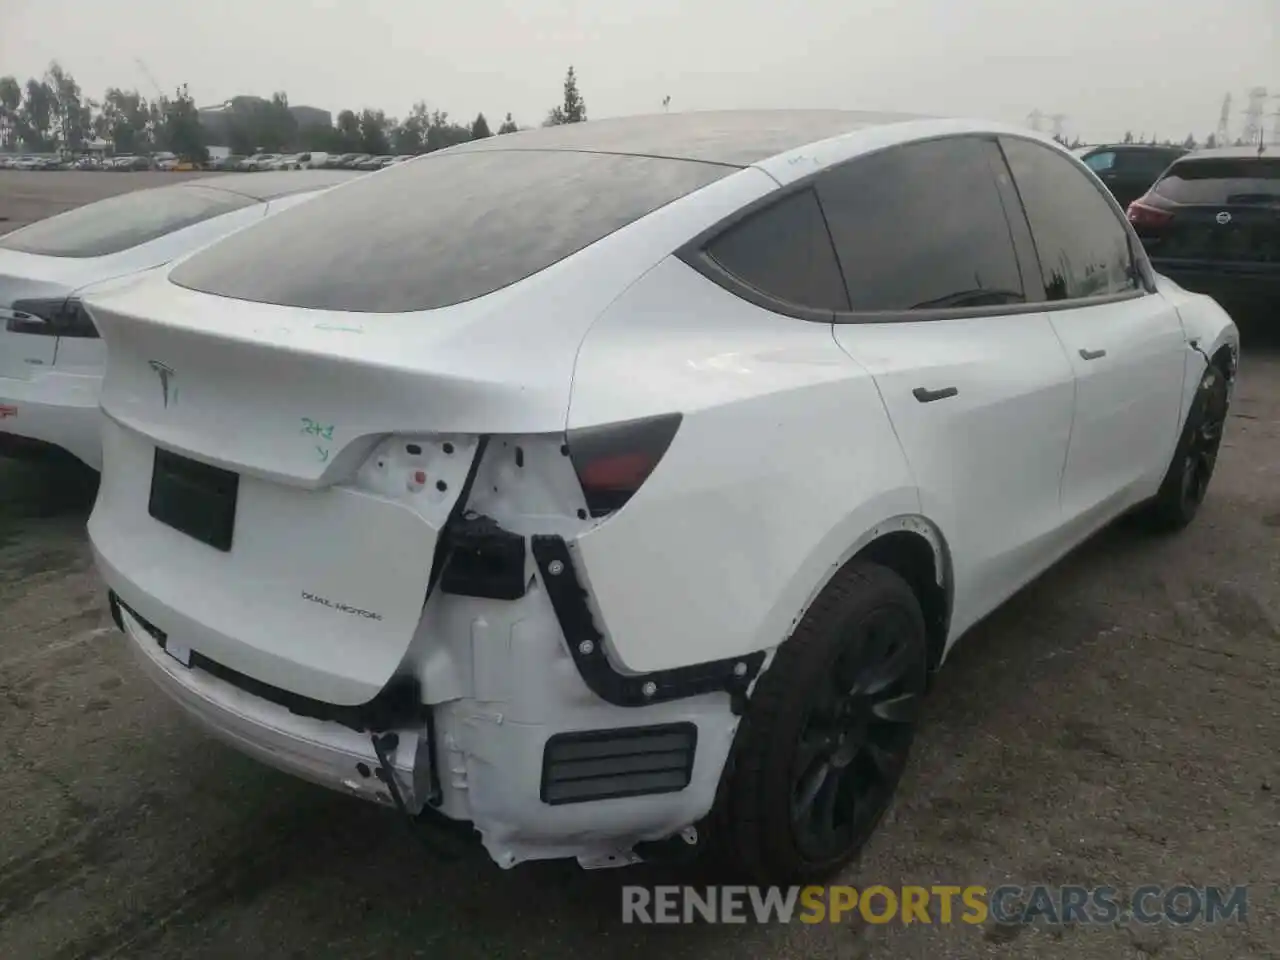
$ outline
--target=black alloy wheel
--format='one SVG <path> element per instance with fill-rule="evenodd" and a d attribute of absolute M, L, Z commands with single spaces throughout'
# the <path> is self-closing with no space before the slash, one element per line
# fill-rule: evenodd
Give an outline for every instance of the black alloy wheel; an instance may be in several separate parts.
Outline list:
<path fill-rule="evenodd" d="M 1229 408 L 1230 384 L 1225 373 L 1217 365 L 1210 365 L 1205 370 L 1193 399 L 1173 457 L 1157 494 L 1139 509 L 1137 517 L 1150 528 L 1159 532 L 1174 532 L 1187 526 L 1195 516 L 1205 499 L 1220 449 Z"/>
<path fill-rule="evenodd" d="M 716 852 L 735 878 L 765 885 L 819 882 L 855 859 L 888 809 L 906 765 L 928 683 L 929 643 L 923 613 L 914 591 L 898 573 L 878 564 L 856 559 L 840 571 L 815 599 L 755 685 L 739 726 L 708 827 Z"/>
<path fill-rule="evenodd" d="M 906 763 L 925 688 L 925 677 L 918 644 L 911 642 L 912 621 L 900 608 L 886 607 L 873 611 L 859 626 L 858 633 L 840 646 L 821 687 L 816 691 L 795 748 L 792 770 L 791 824 L 797 846 L 807 859 L 816 862 L 843 857 L 862 846 L 885 812 Z"/>
<path fill-rule="evenodd" d="M 1228 410 L 1227 380 L 1211 366 L 1201 386 L 1196 400 L 1200 401 L 1200 415 L 1198 424 L 1192 425 L 1182 467 L 1180 495 L 1186 508 L 1193 512 L 1203 503 L 1212 477 L 1221 443 Z"/>

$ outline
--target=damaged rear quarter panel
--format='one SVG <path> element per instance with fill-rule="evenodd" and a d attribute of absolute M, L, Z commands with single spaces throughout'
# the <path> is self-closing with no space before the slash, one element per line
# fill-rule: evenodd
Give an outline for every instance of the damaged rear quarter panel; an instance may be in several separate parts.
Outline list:
<path fill-rule="evenodd" d="M 675 411 L 685 418 L 658 468 L 622 510 L 579 537 L 575 546 L 613 656 L 628 671 L 653 671 L 726 658 L 775 646 L 788 635 L 807 602 L 853 543 L 886 518 L 919 512 L 918 496 L 874 383 L 833 341 L 830 325 L 777 316 L 735 297 L 672 257 L 627 291 L 593 327 L 580 350 L 569 414 L 569 429 Z"/>
<path fill-rule="evenodd" d="M 1230 349 L 1234 359 L 1233 366 L 1238 365 L 1240 350 L 1240 340 L 1238 328 L 1225 309 L 1215 300 L 1209 296 L 1188 291 L 1164 276 L 1158 276 L 1157 285 L 1159 292 L 1171 302 L 1179 314 L 1188 342 L 1194 345 L 1188 356 L 1179 423 L 1184 420 L 1198 386 L 1208 358 L 1212 358 L 1225 347 Z M 1231 385 L 1234 389 L 1237 370 L 1231 370 Z"/>

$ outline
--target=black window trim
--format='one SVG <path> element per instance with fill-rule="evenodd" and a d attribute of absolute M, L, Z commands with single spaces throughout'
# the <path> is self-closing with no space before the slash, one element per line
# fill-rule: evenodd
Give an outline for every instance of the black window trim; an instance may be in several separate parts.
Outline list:
<path fill-rule="evenodd" d="M 1140 283 L 1137 290 L 1057 301 L 1044 300 L 1042 268 L 1027 216 L 1000 141 L 1007 139 L 1027 140 L 1045 148 L 1044 142 L 1036 137 L 1002 133 L 964 132 L 917 139 L 877 148 L 817 170 L 753 200 L 706 229 L 677 249 L 674 255 L 697 272 L 739 298 L 777 314 L 811 322 L 845 324 L 917 323 L 1075 310 L 1133 300 L 1156 293 L 1155 271 L 1118 201 L 1099 183 L 1093 184 L 1108 203 L 1125 231 Z M 722 234 L 758 212 L 812 187 L 818 178 L 844 166 L 890 150 L 951 139 L 979 139 L 995 143 L 1009 176 L 1007 186 L 996 178 L 1026 296 L 1041 298 L 1027 303 L 974 307 L 887 311 L 838 311 L 807 307 L 764 293 L 720 266 L 706 249 Z M 1009 205 L 1013 200 L 1021 222 L 1011 219 Z"/>

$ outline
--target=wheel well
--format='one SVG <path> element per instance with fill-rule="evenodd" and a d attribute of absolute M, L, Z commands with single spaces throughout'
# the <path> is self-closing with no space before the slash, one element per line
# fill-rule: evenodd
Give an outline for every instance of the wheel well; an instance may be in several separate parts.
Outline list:
<path fill-rule="evenodd" d="M 1223 372 L 1229 382 L 1235 379 L 1235 356 L 1230 345 L 1223 345 L 1216 352 L 1211 359 L 1210 363 Z"/>
<path fill-rule="evenodd" d="M 928 633 L 930 669 L 936 668 L 940 663 L 945 646 L 950 614 L 949 590 L 937 582 L 937 562 L 933 545 L 922 535 L 907 531 L 895 531 L 880 536 L 860 550 L 852 559 L 871 561 L 892 570 L 904 579 L 913 590 L 921 606 Z"/>

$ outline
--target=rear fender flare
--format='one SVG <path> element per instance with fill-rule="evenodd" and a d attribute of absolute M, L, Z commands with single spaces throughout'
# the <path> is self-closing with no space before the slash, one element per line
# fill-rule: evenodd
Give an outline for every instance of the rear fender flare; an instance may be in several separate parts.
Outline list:
<path fill-rule="evenodd" d="M 588 590 L 577 578 L 573 549 L 560 536 L 536 535 L 531 538 L 532 553 L 560 626 L 569 652 L 584 682 L 600 698 L 619 707 L 638 707 L 720 691 L 729 694 L 734 713 L 740 713 L 758 677 L 770 666 L 776 646 L 713 662 L 689 664 L 647 673 L 623 673 L 610 662 L 604 635 L 595 622 Z M 892 516 L 867 529 L 826 566 L 824 576 L 811 589 L 780 643 L 791 636 L 816 598 L 839 571 L 874 544 L 891 535 L 905 533 L 919 538 L 928 545 L 933 557 L 933 576 L 945 599 L 945 612 L 939 627 L 937 658 L 941 661 L 951 607 L 952 579 L 950 553 L 938 526 L 917 513 Z"/>
<path fill-rule="evenodd" d="M 815 584 L 792 620 L 783 642 L 791 636 L 816 599 L 841 569 L 865 553 L 873 545 L 891 535 L 904 533 L 920 538 L 928 545 L 933 556 L 933 582 L 942 590 L 945 601 L 945 613 L 937 653 L 938 666 L 945 654 L 943 647 L 949 647 L 949 619 L 953 605 L 954 579 L 950 549 L 940 528 L 932 521 L 920 514 L 900 514 L 884 519 L 862 533 L 831 561 L 820 580 Z"/>

